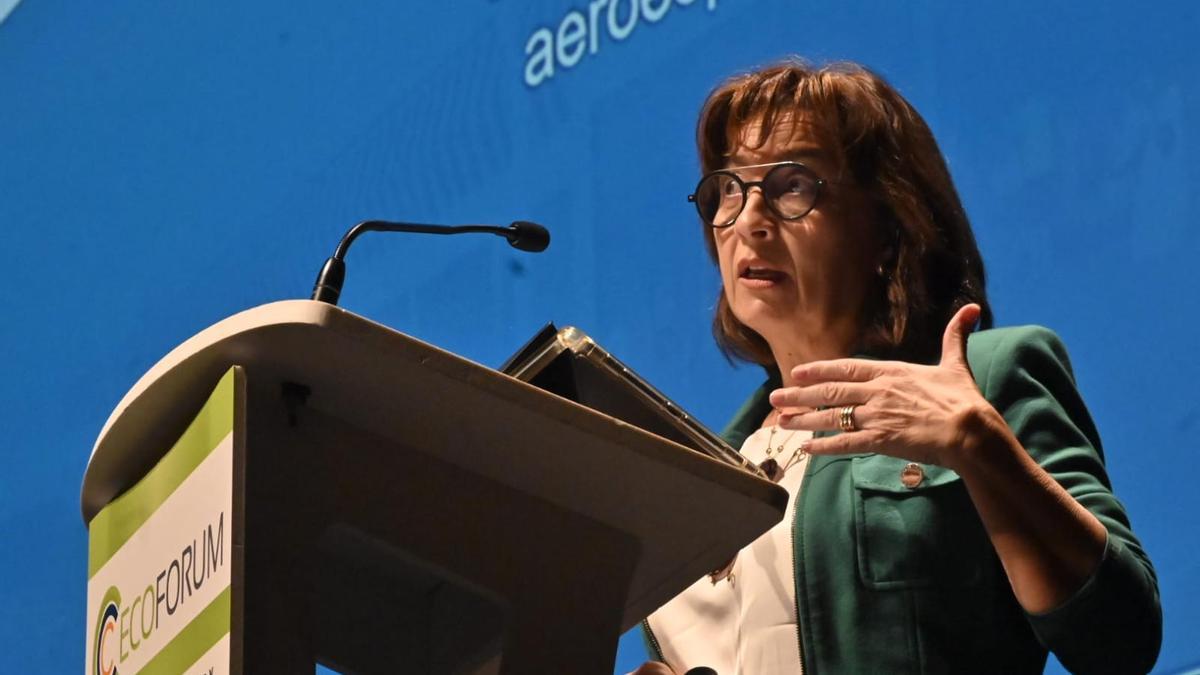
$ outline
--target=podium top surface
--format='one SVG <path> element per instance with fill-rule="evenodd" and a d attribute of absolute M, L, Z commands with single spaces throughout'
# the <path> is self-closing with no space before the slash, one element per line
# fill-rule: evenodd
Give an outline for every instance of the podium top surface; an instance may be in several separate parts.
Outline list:
<path fill-rule="evenodd" d="M 198 333 L 171 351 L 138 380 L 113 411 L 97 439 L 84 476 L 81 499 L 85 522 L 139 479 L 168 450 L 194 416 L 221 375 L 236 364 L 245 368 L 250 382 L 267 392 L 288 381 L 303 384 L 312 391 L 305 404 L 379 437 L 435 455 L 438 459 L 560 508 L 568 509 L 638 538 L 643 558 L 627 616 L 639 619 L 669 597 L 679 577 L 697 579 L 783 517 L 788 495 L 781 487 L 722 462 L 331 305 L 304 299 L 271 303 L 233 315 Z"/>
<path fill-rule="evenodd" d="M 161 457 L 170 446 L 160 444 L 147 448 L 149 440 L 161 438 L 153 433 L 155 429 L 164 429 L 176 437 L 199 409 L 195 401 L 203 401 L 220 376 L 230 367 L 257 358 L 256 350 L 269 346 L 245 338 L 250 334 L 272 327 L 324 326 L 329 324 L 331 312 L 345 311 L 325 303 L 298 300 L 271 303 L 235 314 L 200 332 L 172 350 L 147 371 L 122 398 L 108 418 L 94 444 L 84 476 L 81 498 L 84 520 L 88 523 L 102 507 L 130 486 L 131 460 L 148 451 Z"/>

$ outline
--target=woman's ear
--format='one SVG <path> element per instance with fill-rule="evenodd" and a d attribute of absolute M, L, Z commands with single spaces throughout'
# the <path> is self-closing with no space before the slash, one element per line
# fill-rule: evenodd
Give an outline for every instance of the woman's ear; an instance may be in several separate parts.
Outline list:
<path fill-rule="evenodd" d="M 876 272 L 879 277 L 888 280 L 894 275 L 898 261 L 901 232 L 901 225 L 891 211 L 880 204 L 880 220 L 881 226 L 879 231 L 880 251 L 877 259 Z"/>

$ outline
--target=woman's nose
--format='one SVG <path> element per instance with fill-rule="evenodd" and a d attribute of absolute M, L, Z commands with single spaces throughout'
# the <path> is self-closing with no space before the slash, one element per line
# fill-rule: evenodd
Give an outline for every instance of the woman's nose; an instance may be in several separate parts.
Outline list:
<path fill-rule="evenodd" d="M 773 215 L 759 186 L 752 186 L 747 190 L 745 203 L 741 212 L 735 221 L 734 226 L 741 236 L 749 238 L 763 238 L 769 236 L 774 225 Z"/>

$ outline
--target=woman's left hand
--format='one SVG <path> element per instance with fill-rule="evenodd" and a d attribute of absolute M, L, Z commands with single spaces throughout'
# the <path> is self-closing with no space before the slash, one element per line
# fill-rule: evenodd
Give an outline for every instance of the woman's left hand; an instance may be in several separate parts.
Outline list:
<path fill-rule="evenodd" d="M 770 394 L 770 403 L 782 413 L 778 424 L 786 429 L 839 430 L 842 408 L 853 405 L 854 431 L 808 441 L 805 449 L 812 454 L 878 453 L 954 469 L 968 459 L 968 454 L 983 443 L 986 434 L 994 432 L 998 414 L 983 397 L 976 384 L 966 359 L 966 337 L 980 316 L 980 305 L 969 304 L 957 311 L 944 330 L 941 361 L 932 367 L 904 362 L 843 359 L 811 362 L 792 369 L 792 378 L 797 385 L 776 390 Z"/>

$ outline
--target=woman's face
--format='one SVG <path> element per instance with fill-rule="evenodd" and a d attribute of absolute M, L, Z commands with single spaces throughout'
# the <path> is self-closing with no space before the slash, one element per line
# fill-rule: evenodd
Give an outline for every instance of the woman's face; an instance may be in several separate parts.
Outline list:
<path fill-rule="evenodd" d="M 750 188 L 744 207 L 732 226 L 712 229 L 724 291 L 735 317 L 765 338 L 780 359 L 779 350 L 798 340 L 810 343 L 827 338 L 838 339 L 848 348 L 858 337 L 865 300 L 873 285 L 880 256 L 870 199 L 841 174 L 836 156 L 823 146 L 813 126 L 802 118 L 780 120 L 762 145 L 756 148 L 760 128 L 753 124 L 744 129 L 726 167 L 745 181 L 759 181 L 770 167 L 738 169 L 783 161 L 801 162 L 826 181 L 811 212 L 796 220 L 783 220 L 767 206 L 760 188 Z"/>

